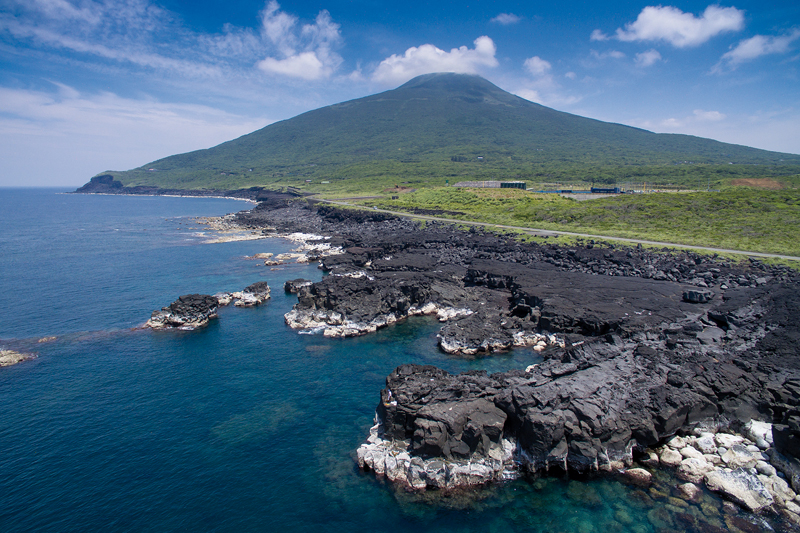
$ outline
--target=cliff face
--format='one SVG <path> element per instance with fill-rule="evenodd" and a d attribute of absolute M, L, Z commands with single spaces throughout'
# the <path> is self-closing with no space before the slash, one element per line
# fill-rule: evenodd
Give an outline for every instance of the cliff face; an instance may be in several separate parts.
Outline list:
<path fill-rule="evenodd" d="M 110 174 L 105 174 L 94 177 L 86 184 L 74 191 L 74 193 L 89 194 L 109 194 L 132 195 L 215 197 L 238 198 L 262 202 L 275 202 L 298 197 L 294 195 L 267 190 L 263 187 L 253 187 L 241 189 L 227 189 L 215 188 L 193 189 L 164 188 L 156 186 L 125 186 Z"/>
<path fill-rule="evenodd" d="M 115 180 L 112 175 L 108 174 L 93 177 L 90 181 L 75 191 L 77 193 L 82 193 L 86 194 L 90 193 L 103 194 L 118 194 L 122 193 L 123 185 L 120 181 Z"/>
<path fill-rule="evenodd" d="M 526 369 L 490 375 L 479 371 L 453 375 L 431 366 L 403 365 L 388 376 L 376 412 L 376 424 L 357 454 L 360 466 L 412 489 L 451 489 L 503 479 L 521 468 L 530 471 L 615 472 L 634 484 L 650 485 L 651 473 L 634 466 L 634 459 L 649 467 L 663 466 L 674 470 L 683 490 L 698 491 L 701 483 L 752 512 L 776 511 L 793 523 L 800 523 L 795 491 L 800 490 L 800 371 L 800 349 L 786 342 L 798 329 L 784 318 L 800 314 L 800 292 L 796 283 L 736 290 L 702 313 L 654 328 L 644 328 L 629 335 L 588 336 L 561 349 L 545 350 L 545 361 Z"/>

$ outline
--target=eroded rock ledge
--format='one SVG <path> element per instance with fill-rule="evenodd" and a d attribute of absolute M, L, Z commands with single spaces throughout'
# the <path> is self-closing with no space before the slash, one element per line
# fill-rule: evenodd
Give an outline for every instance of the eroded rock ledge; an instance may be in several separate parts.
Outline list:
<path fill-rule="evenodd" d="M 217 318 L 217 309 L 221 306 L 226 306 L 232 303 L 237 307 L 256 307 L 271 298 L 271 290 L 267 282 L 261 281 L 250 285 L 241 291 L 230 293 L 218 293 L 214 295 L 192 294 L 180 296 L 176 301 L 160 310 L 153 311 L 152 316 L 143 327 L 159 330 L 168 329 L 193 330 L 207 326 L 210 320 Z"/>
<path fill-rule="evenodd" d="M 191 330 L 207 326 L 210 320 L 217 317 L 216 311 L 219 304 L 217 298 L 209 295 L 196 294 L 182 295 L 174 302 L 168 306 L 153 312 L 145 327 L 156 329 L 180 329 Z"/>
<path fill-rule="evenodd" d="M 331 275 L 298 291 L 298 303 L 285 319 L 292 328 L 317 330 L 326 335 L 340 337 L 366 334 L 415 314 L 436 314 L 443 322 L 438 345 L 446 352 L 474 355 L 523 346 L 536 346 L 541 350 L 560 348 L 568 335 L 591 337 L 613 332 L 625 338 L 637 331 L 704 314 L 711 305 L 722 301 L 727 290 L 756 288 L 793 279 L 794 273 L 786 267 L 767 266 L 754 260 L 743 265 L 693 253 L 665 252 L 657 253 L 596 243 L 566 247 L 550 244 L 522 243 L 508 236 L 485 233 L 479 230 L 461 231 L 450 225 L 428 223 L 425 227 L 381 213 L 348 210 L 279 195 L 235 216 L 241 226 L 254 231 L 273 231 L 277 235 L 300 232 L 331 236 L 327 242 L 345 253 L 320 258 L 321 267 Z M 694 337 L 698 342 L 717 343 L 720 331 L 716 324 L 704 324 Z"/>
<path fill-rule="evenodd" d="M 455 487 L 500 479 L 516 468 L 535 473 L 555 469 L 583 472 L 625 470 L 638 458 L 646 465 L 676 468 L 678 477 L 691 483 L 703 483 L 752 511 L 777 508 L 798 522 L 796 493 L 800 488 L 800 462 L 797 458 L 800 393 L 800 352 L 786 340 L 794 338 L 800 301 L 796 285 L 779 285 L 735 292 L 702 315 L 637 331 L 625 338 L 615 333 L 583 340 L 563 349 L 546 350 L 544 362 L 526 369 L 490 375 L 476 371 L 455 376 L 431 366 L 403 365 L 388 376 L 376 412 L 377 424 L 358 452 L 359 465 L 414 489 Z M 720 427 L 741 430 L 752 438 L 713 436 Z M 702 336 L 710 329 L 721 330 L 715 342 Z M 694 432 L 685 440 L 673 435 Z M 767 424 L 752 423 L 752 419 L 765 420 Z"/>

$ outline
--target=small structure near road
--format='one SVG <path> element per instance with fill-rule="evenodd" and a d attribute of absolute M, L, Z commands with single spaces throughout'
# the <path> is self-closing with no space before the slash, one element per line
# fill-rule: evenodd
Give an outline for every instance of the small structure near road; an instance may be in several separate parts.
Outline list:
<path fill-rule="evenodd" d="M 522 181 L 465 181 L 463 182 L 458 182 L 454 185 L 455 187 L 478 188 L 510 188 L 526 190 L 526 182 Z"/>

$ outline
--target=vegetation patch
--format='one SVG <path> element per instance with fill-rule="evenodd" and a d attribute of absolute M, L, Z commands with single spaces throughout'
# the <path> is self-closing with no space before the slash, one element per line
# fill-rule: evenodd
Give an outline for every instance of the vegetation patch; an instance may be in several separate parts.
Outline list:
<path fill-rule="evenodd" d="M 775 179 L 771 178 L 745 178 L 741 179 L 732 180 L 731 185 L 771 190 L 779 190 L 784 188 L 783 184 Z"/>
<path fill-rule="evenodd" d="M 775 191 L 736 188 L 718 192 L 630 194 L 599 199 L 592 202 L 579 202 L 553 194 L 536 194 L 515 190 L 440 188 L 429 188 L 406 194 L 395 200 L 382 199 L 365 202 L 368 206 L 412 212 L 417 209 L 438 210 L 454 213 L 451 217 L 496 224 L 639 239 L 689 245 L 800 256 L 800 192 L 788 189 Z"/>
<path fill-rule="evenodd" d="M 721 188 L 733 179 L 772 178 L 800 174 L 800 155 L 777 153 L 685 135 L 655 133 L 560 112 L 519 98 L 476 76 L 449 74 L 423 75 L 394 90 L 310 111 L 209 149 L 171 156 L 125 172 L 106 171 L 126 186 L 140 185 L 184 189 L 231 189 L 258 186 L 301 186 L 316 193 L 343 189 L 371 194 L 397 185 L 412 188 L 438 186 L 473 180 L 522 180 L 533 183 L 617 185 L 636 184 L 702 189 Z"/>
<path fill-rule="evenodd" d="M 210 149 L 171 156 L 125 172 L 104 172 L 126 186 L 150 186 L 171 189 L 243 189 L 253 187 L 280 188 L 293 187 L 321 198 L 357 198 L 369 205 L 461 220 L 734 249 L 800 255 L 798 192 L 800 185 L 800 155 L 772 152 L 684 135 L 661 134 L 559 112 L 509 94 L 480 77 L 454 74 L 429 74 L 414 79 L 394 90 L 318 109 L 275 124 Z M 582 190 L 595 186 L 646 192 L 654 190 L 689 191 L 684 194 L 629 194 L 580 203 L 554 194 L 540 194 L 510 189 L 458 189 L 450 186 L 459 181 L 525 181 L 529 191 Z"/>

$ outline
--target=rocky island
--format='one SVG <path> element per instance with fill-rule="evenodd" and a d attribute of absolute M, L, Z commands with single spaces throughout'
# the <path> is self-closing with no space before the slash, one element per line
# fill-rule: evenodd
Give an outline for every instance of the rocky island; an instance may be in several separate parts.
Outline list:
<path fill-rule="evenodd" d="M 722 258 L 672 250 L 650 251 L 592 242 L 567 246 L 524 242 L 512 236 L 431 223 L 425 226 L 376 212 L 345 210 L 279 194 L 250 211 L 237 214 L 237 223 L 247 228 L 326 235 L 328 245 L 341 247 L 342 253 L 321 258 L 320 266 L 330 274 L 315 284 L 299 280 L 286 288 L 298 294 L 298 302 L 285 320 L 294 329 L 318 329 L 330 337 L 364 335 L 415 314 L 435 314 L 443 324 L 437 339 L 442 351 L 474 357 L 520 346 L 531 346 L 543 356 L 540 364 L 499 374 L 476 372 L 454 375 L 430 366 L 403 365 L 388 377 L 378 403 L 375 426 L 357 454 L 359 465 L 411 489 L 447 489 L 485 483 L 519 471 L 625 472 L 636 478 L 635 462 L 672 468 L 689 484 L 704 484 L 751 510 L 775 509 L 799 521 L 795 490 L 800 489 L 800 359 L 798 317 L 800 313 L 800 277 L 788 267 L 770 266 L 754 260 L 738 263 Z M 768 424 L 760 433 L 752 429 L 755 420 Z"/>
<path fill-rule="evenodd" d="M 218 293 L 214 295 L 194 294 L 183 295 L 170 305 L 159 310 L 153 311 L 151 318 L 147 321 L 144 327 L 157 330 L 170 329 L 193 330 L 207 326 L 210 320 L 217 318 L 217 308 L 233 303 L 234 307 L 254 307 L 262 304 L 271 297 L 271 290 L 267 283 L 262 281 L 251 284 L 241 291 L 230 293 Z"/>

